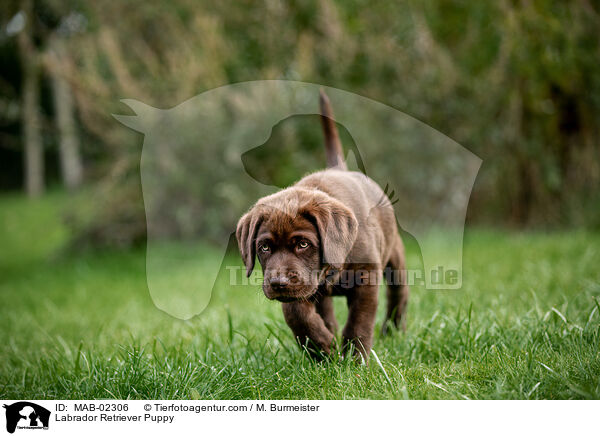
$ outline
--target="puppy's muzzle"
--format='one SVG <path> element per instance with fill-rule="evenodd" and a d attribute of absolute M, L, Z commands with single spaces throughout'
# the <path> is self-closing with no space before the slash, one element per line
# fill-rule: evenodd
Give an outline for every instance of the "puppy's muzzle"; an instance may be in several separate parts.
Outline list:
<path fill-rule="evenodd" d="M 276 275 L 266 278 L 263 285 L 264 292 L 267 298 L 277 300 L 281 302 L 289 302 L 297 300 L 301 298 L 306 298 L 313 294 L 315 290 L 308 284 L 302 282 L 297 273 L 289 273 L 284 275 Z"/>
<path fill-rule="evenodd" d="M 274 277 L 269 280 L 269 285 L 274 292 L 285 292 L 291 284 L 292 280 L 290 278 L 283 276 L 278 276 Z"/>

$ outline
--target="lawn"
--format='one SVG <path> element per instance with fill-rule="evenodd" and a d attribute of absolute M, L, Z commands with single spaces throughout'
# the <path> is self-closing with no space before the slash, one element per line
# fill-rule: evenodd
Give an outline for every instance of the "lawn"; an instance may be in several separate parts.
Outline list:
<path fill-rule="evenodd" d="M 378 358 L 365 367 L 349 359 L 315 364 L 296 347 L 277 304 L 266 300 L 258 286 L 229 286 L 226 273 L 220 275 L 207 310 L 187 322 L 173 318 L 154 307 L 145 283 L 145 250 L 73 253 L 64 249 L 71 235 L 60 218 L 69 198 L 59 192 L 33 202 L 14 195 L 0 199 L 0 397 L 15 399 L 169 398 L 186 399 L 535 399 L 600 398 L 600 234 L 581 231 L 523 233 L 469 228 L 465 231 L 463 288 L 458 291 L 429 291 L 413 286 L 408 312 L 408 331 L 383 338 L 377 335 L 373 346 Z M 408 264 L 417 269 L 421 263 L 417 244 L 407 240 Z M 203 245 L 208 265 L 212 265 L 220 250 Z M 340 322 L 345 314 L 344 301 L 340 298 L 335 305 Z M 378 328 L 383 316 L 383 304 L 379 305 Z M 231 254 L 231 264 L 240 264 L 236 254 Z"/>

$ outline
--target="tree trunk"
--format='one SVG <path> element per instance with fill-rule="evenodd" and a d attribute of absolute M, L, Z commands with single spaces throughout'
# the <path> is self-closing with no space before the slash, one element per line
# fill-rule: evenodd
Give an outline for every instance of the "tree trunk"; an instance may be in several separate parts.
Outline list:
<path fill-rule="evenodd" d="M 64 65 L 65 60 L 63 42 L 56 38 L 51 45 L 51 55 L 56 62 L 51 63 L 55 68 L 50 68 L 49 70 L 52 80 L 56 118 L 59 135 L 59 147 L 60 161 L 63 181 L 66 187 L 71 190 L 76 188 L 81 184 L 83 173 L 80 151 L 79 139 L 77 133 L 74 115 L 73 100 L 70 85 L 60 69 L 60 65 Z"/>
<path fill-rule="evenodd" d="M 23 73 L 22 107 L 21 114 L 24 145 L 25 187 L 27 194 L 31 197 L 39 196 L 44 190 L 44 164 L 43 145 L 40 130 L 39 95 L 39 67 L 38 54 L 31 37 L 33 18 L 33 12 L 31 1 L 27 1 L 23 3 L 26 16 L 26 23 L 24 28 L 19 34 L 18 41 Z"/>

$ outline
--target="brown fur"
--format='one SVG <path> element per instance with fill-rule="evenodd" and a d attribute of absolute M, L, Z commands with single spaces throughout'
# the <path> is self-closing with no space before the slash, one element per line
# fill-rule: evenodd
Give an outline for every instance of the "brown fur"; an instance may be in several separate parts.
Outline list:
<path fill-rule="evenodd" d="M 285 320 L 294 333 L 300 345 L 306 347 L 314 356 L 331 353 L 337 332 L 337 323 L 333 310 L 332 297 L 337 295 L 346 296 L 349 309 L 348 319 L 342 333 L 345 350 L 352 343 L 357 353 L 367 359 L 372 345 L 380 279 L 385 268 L 401 273 L 401 283 L 388 281 L 386 320 L 381 331 L 386 332 L 388 320 L 404 329 L 404 316 L 409 292 L 404 275 L 404 249 L 398 231 L 393 209 L 386 195 L 376 183 L 361 173 L 341 170 L 338 162 L 344 162 L 340 156 L 335 167 L 308 175 L 291 187 L 259 200 L 239 221 L 236 234 L 241 254 L 250 276 L 257 256 L 262 267 L 264 276 L 263 290 L 267 298 L 281 301 Z M 326 144 L 336 144 L 326 135 Z"/>

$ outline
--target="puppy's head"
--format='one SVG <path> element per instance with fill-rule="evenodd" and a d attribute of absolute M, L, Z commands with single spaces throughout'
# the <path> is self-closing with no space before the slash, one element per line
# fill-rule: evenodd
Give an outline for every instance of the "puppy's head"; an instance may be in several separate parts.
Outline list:
<path fill-rule="evenodd" d="M 262 199 L 247 213 L 241 218 L 237 226 L 236 235 L 242 258 L 247 269 L 248 276 L 252 273 L 257 255 L 262 268 L 264 277 L 263 290 L 267 298 L 282 301 L 291 301 L 308 298 L 316 292 L 322 272 L 325 267 L 341 268 L 356 239 L 358 224 L 353 212 L 336 199 L 320 191 L 292 187 Z"/>

